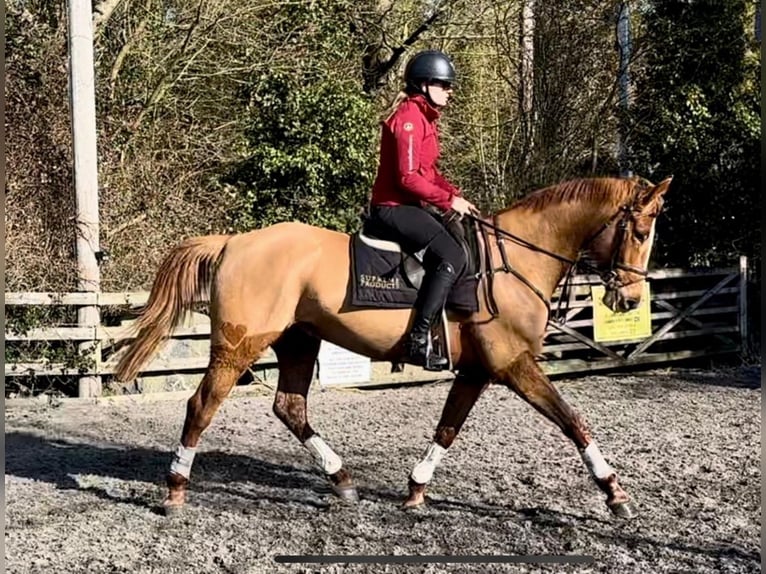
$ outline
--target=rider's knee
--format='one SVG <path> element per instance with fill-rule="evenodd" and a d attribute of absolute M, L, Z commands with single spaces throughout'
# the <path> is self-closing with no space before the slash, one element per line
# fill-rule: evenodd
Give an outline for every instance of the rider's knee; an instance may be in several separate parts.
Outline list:
<path fill-rule="evenodd" d="M 451 253 L 450 253 L 448 258 L 445 258 L 444 263 L 450 266 L 451 272 L 457 275 L 461 274 L 465 268 L 467 263 L 466 257 L 463 249 L 459 247 Z"/>
<path fill-rule="evenodd" d="M 435 270 L 438 273 L 446 275 L 456 275 L 456 270 L 452 263 L 445 261 L 441 261 L 437 266 Z"/>

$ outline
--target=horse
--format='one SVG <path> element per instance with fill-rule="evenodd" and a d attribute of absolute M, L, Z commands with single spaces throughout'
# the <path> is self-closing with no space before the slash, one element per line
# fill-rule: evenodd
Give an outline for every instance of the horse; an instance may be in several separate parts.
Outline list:
<path fill-rule="evenodd" d="M 209 301 L 211 344 L 209 366 L 188 403 L 182 433 L 167 475 L 167 494 L 161 506 L 169 516 L 184 508 L 192 464 L 201 435 L 236 382 L 270 345 L 276 354 L 279 376 L 272 411 L 313 456 L 336 496 L 348 501 L 359 500 L 355 483 L 343 460 L 309 424 L 307 397 L 322 339 L 378 361 L 403 362 L 403 341 L 413 314 L 411 308 L 387 310 L 352 307 L 347 298 L 350 273 L 350 235 L 298 222 L 285 222 L 240 234 L 196 236 L 176 244 L 160 265 L 147 302 L 135 323 L 135 339 L 124 338 L 126 349 L 115 370 L 117 381 L 132 381 L 193 304 Z M 630 518 L 638 513 L 634 502 L 619 483 L 617 473 L 604 458 L 583 417 L 565 401 L 537 363 L 549 318 L 551 298 L 560 281 L 580 263 L 599 273 L 605 285 L 604 303 L 616 313 L 634 309 L 640 302 L 655 234 L 655 223 L 672 177 L 656 185 L 641 177 L 603 178 L 575 179 L 534 191 L 490 217 L 475 217 L 486 231 L 485 255 L 503 265 L 482 270 L 479 287 L 484 293 L 477 312 L 466 314 L 446 313 L 454 378 L 432 440 L 410 474 L 403 509 L 418 508 L 426 503 L 426 488 L 443 456 L 454 442 L 475 402 L 491 382 L 511 389 L 564 433 L 575 445 L 593 481 L 606 496 L 606 505 L 616 517 Z"/>

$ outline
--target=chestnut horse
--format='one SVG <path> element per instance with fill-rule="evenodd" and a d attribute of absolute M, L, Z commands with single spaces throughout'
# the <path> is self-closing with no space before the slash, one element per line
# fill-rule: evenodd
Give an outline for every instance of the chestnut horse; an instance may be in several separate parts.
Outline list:
<path fill-rule="evenodd" d="M 169 492 L 162 506 L 168 514 L 183 508 L 193 459 L 200 437 L 240 376 L 271 345 L 279 362 L 278 386 L 273 406 L 274 413 L 306 447 L 329 480 L 336 495 L 349 500 L 357 500 L 356 487 L 341 458 L 308 423 L 307 397 L 322 339 L 377 360 L 403 361 L 403 340 L 413 313 L 410 309 L 385 310 L 352 308 L 347 301 L 350 272 L 350 235 L 290 221 L 242 234 L 193 237 L 175 246 L 160 266 L 147 303 L 136 323 L 137 334 L 118 364 L 116 379 L 130 382 L 195 302 L 210 301 L 211 337 L 210 361 L 203 379 L 188 402 L 184 428 L 167 477 Z M 628 518 L 636 512 L 632 502 L 601 453 L 582 417 L 564 401 L 537 363 L 549 317 L 550 298 L 564 275 L 583 259 L 602 276 L 606 287 L 605 304 L 614 311 L 628 311 L 639 303 L 654 236 L 654 226 L 671 178 L 655 185 L 641 178 L 595 178 L 569 181 L 534 192 L 482 222 L 491 238 L 487 246 L 493 261 L 504 264 L 484 271 L 481 288 L 479 312 L 465 316 L 447 313 L 452 365 L 456 373 L 432 441 L 411 473 L 405 509 L 425 504 L 425 490 L 442 456 L 453 443 L 475 402 L 490 382 L 506 385 L 559 428 L 576 446 L 596 485 L 606 494 L 606 504 L 614 514 Z"/>

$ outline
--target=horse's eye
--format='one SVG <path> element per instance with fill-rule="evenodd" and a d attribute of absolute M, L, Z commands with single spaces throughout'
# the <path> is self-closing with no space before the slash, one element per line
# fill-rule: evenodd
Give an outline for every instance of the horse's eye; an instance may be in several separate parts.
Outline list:
<path fill-rule="evenodd" d="M 639 242 L 643 243 L 648 238 L 648 234 L 635 230 L 634 231 L 634 236 Z"/>

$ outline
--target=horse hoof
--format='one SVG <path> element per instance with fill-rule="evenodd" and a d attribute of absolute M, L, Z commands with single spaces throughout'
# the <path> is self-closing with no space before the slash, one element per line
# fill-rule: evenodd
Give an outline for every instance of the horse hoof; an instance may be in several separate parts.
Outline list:
<path fill-rule="evenodd" d="M 333 493 L 337 496 L 344 502 L 350 503 L 354 503 L 359 501 L 359 496 L 356 487 L 350 486 L 341 487 L 333 485 L 332 488 Z"/>
<path fill-rule="evenodd" d="M 419 502 L 415 502 L 405 501 L 401 506 L 402 511 L 410 513 L 416 513 L 422 511 L 426 508 L 426 503 L 423 501 Z"/>
<path fill-rule="evenodd" d="M 163 514 L 167 517 L 171 517 L 176 516 L 182 513 L 185 504 L 162 504 L 162 510 Z"/>
<path fill-rule="evenodd" d="M 638 511 L 636 507 L 632 501 L 623 502 L 615 503 L 608 505 L 612 513 L 617 517 L 627 519 L 631 519 L 638 515 Z"/>
<path fill-rule="evenodd" d="M 426 504 L 425 496 L 424 496 L 419 493 L 415 493 L 417 494 L 412 495 L 402 503 L 401 508 L 405 511 L 416 511 L 425 508 Z"/>

